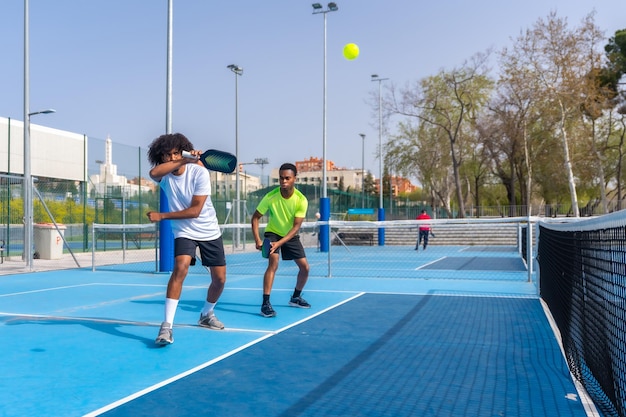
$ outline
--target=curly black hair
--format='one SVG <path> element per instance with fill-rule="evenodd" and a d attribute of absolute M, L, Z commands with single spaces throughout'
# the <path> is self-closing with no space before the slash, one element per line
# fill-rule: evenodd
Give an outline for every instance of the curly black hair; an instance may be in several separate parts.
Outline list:
<path fill-rule="evenodd" d="M 165 134 L 160 136 L 154 140 L 152 142 L 149 146 L 148 153 L 148 161 L 154 166 L 161 164 L 163 161 L 163 155 L 168 152 L 174 149 L 178 149 L 180 151 L 192 151 L 194 148 L 193 144 L 181 133 L 175 133 L 171 134 Z"/>
<path fill-rule="evenodd" d="M 295 165 L 291 163 L 285 163 L 280 166 L 279 171 L 288 170 L 292 170 L 295 176 L 296 174 L 297 176 L 297 169 Z"/>

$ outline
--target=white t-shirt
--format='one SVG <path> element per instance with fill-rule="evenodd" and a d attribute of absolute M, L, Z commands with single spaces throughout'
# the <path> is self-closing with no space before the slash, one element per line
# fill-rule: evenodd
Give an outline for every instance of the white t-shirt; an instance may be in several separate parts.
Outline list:
<path fill-rule="evenodd" d="M 170 212 L 179 211 L 190 207 L 193 196 L 208 196 L 198 218 L 171 220 L 172 230 L 175 238 L 182 237 L 200 241 L 207 241 L 219 238 L 221 234 L 215 210 L 210 197 L 211 193 L 211 185 L 209 172 L 205 168 L 195 164 L 187 164 L 182 175 L 168 174 L 161 179 L 160 184 L 167 197 Z"/>

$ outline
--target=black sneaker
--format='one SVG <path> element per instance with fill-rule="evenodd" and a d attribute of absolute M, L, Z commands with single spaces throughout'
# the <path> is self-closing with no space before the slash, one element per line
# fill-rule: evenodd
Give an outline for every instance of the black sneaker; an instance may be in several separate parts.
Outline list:
<path fill-rule="evenodd" d="M 311 306 L 308 302 L 301 297 L 291 297 L 289 304 L 290 306 L 302 308 L 310 308 Z"/>
<path fill-rule="evenodd" d="M 261 315 L 268 318 L 277 316 L 276 315 L 276 313 L 270 303 L 265 303 L 267 304 L 263 304 L 261 308 Z"/>

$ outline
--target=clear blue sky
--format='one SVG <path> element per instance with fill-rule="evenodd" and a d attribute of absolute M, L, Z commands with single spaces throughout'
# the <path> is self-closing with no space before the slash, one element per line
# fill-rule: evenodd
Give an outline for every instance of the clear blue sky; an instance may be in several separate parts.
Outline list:
<path fill-rule="evenodd" d="M 244 1 L 174 0 L 173 107 L 173 131 L 185 133 L 199 149 L 217 148 L 235 152 L 235 75 L 226 68 L 230 63 L 244 67 L 244 74 L 239 79 L 239 130 L 240 162 L 250 162 L 259 157 L 269 157 L 270 167 L 322 154 L 323 16 L 312 14 L 312 1 L 290 0 Z M 358 133 L 365 133 L 365 168 L 378 177 L 376 150 L 378 144 L 377 115 L 369 102 L 379 87 L 369 76 L 375 73 L 399 86 L 459 65 L 475 53 L 509 45 L 511 39 L 554 10 L 574 27 L 586 15 L 595 10 L 597 23 L 607 38 L 626 26 L 623 0 L 574 1 L 570 0 L 530 0 L 522 2 L 447 0 L 438 2 L 421 0 L 338 0 L 339 11 L 327 14 L 328 77 L 327 158 L 340 167 L 361 168 L 362 141 Z M 109 135 L 114 142 L 146 147 L 152 139 L 165 132 L 165 105 L 167 0 L 30 0 L 30 112 L 53 107 L 57 114 L 38 116 L 31 122 L 103 139 Z M 1 4 L 0 116 L 23 120 L 23 0 L 3 0 Z M 362 51 L 358 59 L 349 62 L 341 56 L 344 44 L 357 43 Z"/>

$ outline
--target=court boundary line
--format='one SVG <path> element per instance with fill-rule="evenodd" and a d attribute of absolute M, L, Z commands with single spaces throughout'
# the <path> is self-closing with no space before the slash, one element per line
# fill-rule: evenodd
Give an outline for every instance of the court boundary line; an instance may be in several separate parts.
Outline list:
<path fill-rule="evenodd" d="M 564 348 L 562 342 L 561 334 L 551 312 L 543 299 L 539 298 L 542 308 L 557 341 L 564 360 L 568 368 L 569 373 L 577 391 L 582 405 L 588 417 L 601 417 L 601 415 L 598 411 L 590 396 L 584 387 L 576 378 L 570 370 Z"/>
<path fill-rule="evenodd" d="M 24 320 L 39 321 L 51 320 L 50 321 L 84 322 L 104 324 L 114 324 L 141 327 L 154 327 L 158 328 L 162 322 L 147 322 L 127 320 L 117 319 L 98 318 L 92 317 L 47 315 L 35 314 L 27 314 L 0 312 L 0 317 L 10 317 L 3 322 L 7 324 L 16 321 Z M 275 332 L 272 330 L 264 330 L 228 327 L 219 330 L 225 332 L 258 333 L 266 334 Z M 174 324 L 174 328 L 206 329 L 196 324 Z"/>
<path fill-rule="evenodd" d="M 279 417 L 286 417 L 298 414 L 300 410 L 305 410 L 317 401 L 321 399 L 328 390 L 326 382 L 335 380 L 342 381 L 350 376 L 350 370 L 355 369 L 357 365 L 363 362 L 375 352 L 380 351 L 382 347 L 386 344 L 391 335 L 397 334 L 403 328 L 407 325 L 407 318 L 416 316 L 432 298 L 430 293 L 421 297 L 413 307 L 401 317 L 390 327 L 379 336 L 364 350 L 359 353 L 323 381 L 315 388 L 309 392 L 297 402 L 293 404 L 280 414 Z"/>
<path fill-rule="evenodd" d="M 250 347 L 300 324 L 310 320 L 324 313 L 340 306 L 366 294 L 366 292 L 359 292 L 353 296 L 326 308 L 306 318 L 297 321 L 272 332 L 221 355 L 215 358 L 160 382 L 121 399 L 107 405 L 91 412 L 83 415 L 83 417 L 94 417 L 106 412 L 140 397 L 179 380 L 183 378 L 206 368 L 216 363 Z"/>
<path fill-rule="evenodd" d="M 419 270 L 435 263 L 443 260 L 449 257 L 447 256 L 443 256 L 425 264 L 421 265 L 413 270 Z"/>
<path fill-rule="evenodd" d="M 94 285 L 96 283 L 84 283 L 86 284 L 81 284 L 62 286 L 59 287 L 43 288 L 35 290 L 23 291 L 11 293 L 4 294 L 0 294 L 0 298 L 21 295 L 37 293 L 49 291 L 54 291 L 75 288 L 90 286 Z"/>

